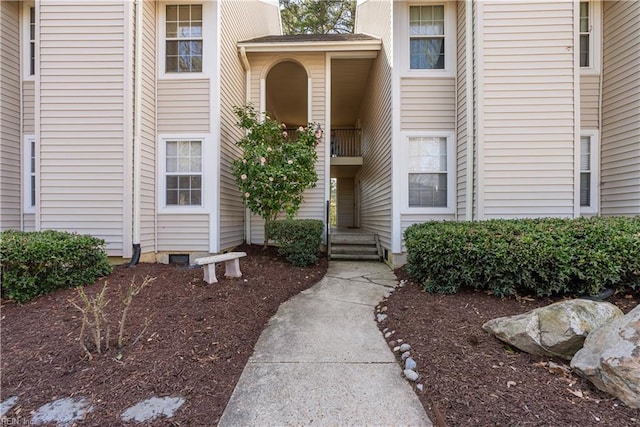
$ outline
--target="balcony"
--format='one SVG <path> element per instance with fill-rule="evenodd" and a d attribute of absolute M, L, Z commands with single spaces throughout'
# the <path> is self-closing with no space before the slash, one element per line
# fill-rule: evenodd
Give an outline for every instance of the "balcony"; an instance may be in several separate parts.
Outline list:
<path fill-rule="evenodd" d="M 361 138 L 361 129 L 332 129 L 330 133 L 331 166 L 350 165 L 362 165 Z"/>

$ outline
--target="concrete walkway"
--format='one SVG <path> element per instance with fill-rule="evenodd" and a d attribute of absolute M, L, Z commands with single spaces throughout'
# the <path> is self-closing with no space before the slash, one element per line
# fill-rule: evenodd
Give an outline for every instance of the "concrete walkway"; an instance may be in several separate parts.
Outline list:
<path fill-rule="evenodd" d="M 431 422 L 408 382 L 402 378 L 401 369 L 375 323 L 374 307 L 396 284 L 395 275 L 384 263 L 371 262 L 331 261 L 327 275 L 319 283 L 281 305 L 278 311 L 260 337 L 220 421 L 219 426 L 432 426 Z"/>

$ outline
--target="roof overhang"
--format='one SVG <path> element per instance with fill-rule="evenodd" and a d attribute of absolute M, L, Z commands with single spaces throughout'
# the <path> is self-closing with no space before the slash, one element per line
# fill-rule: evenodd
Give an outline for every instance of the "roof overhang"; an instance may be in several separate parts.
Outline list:
<path fill-rule="evenodd" d="M 315 35 L 306 37 L 278 36 L 270 36 L 261 38 L 238 42 L 238 49 L 248 53 L 271 53 L 296 52 L 372 52 L 374 58 L 382 48 L 382 40 L 368 36 L 344 37 L 340 38 L 327 35 L 325 40 L 322 35 Z"/>

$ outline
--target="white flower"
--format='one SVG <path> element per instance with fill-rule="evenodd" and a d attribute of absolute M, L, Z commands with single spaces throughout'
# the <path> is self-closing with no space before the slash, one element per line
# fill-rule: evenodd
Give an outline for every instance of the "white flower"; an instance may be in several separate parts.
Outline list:
<path fill-rule="evenodd" d="M 288 160 L 287 163 L 291 165 L 292 163 L 293 165 L 293 160 Z"/>
<path fill-rule="evenodd" d="M 271 147 L 267 147 L 267 152 L 271 152 L 272 150 L 272 148 Z"/>
<path fill-rule="evenodd" d="M 282 129 L 286 129 L 286 124 L 284 123 L 281 124 Z"/>
<path fill-rule="evenodd" d="M 283 180 L 286 181 L 287 179 L 287 177 L 285 176 L 283 176 Z"/>
<path fill-rule="evenodd" d="M 285 130 L 283 133 L 282 131 L 282 135 L 284 138 L 288 138 L 288 134 Z"/>
<path fill-rule="evenodd" d="M 273 177 L 269 177 L 269 181 L 272 182 L 274 181 L 274 178 Z"/>
<path fill-rule="evenodd" d="M 250 195 L 250 193 L 248 192 L 247 193 L 246 191 L 245 196 L 247 199 Z"/>
<path fill-rule="evenodd" d="M 246 164 L 247 162 L 247 160 L 246 159 L 242 159 L 243 164 Z"/>
<path fill-rule="evenodd" d="M 265 157 L 261 157 L 260 160 L 261 165 L 263 165 L 267 162 L 266 161 Z"/>
<path fill-rule="evenodd" d="M 247 175 L 246 174 L 242 174 L 241 177 L 242 180 L 246 180 L 247 179 Z"/>
<path fill-rule="evenodd" d="M 298 129 L 299 132 L 304 132 L 304 129 L 301 125 Z"/>

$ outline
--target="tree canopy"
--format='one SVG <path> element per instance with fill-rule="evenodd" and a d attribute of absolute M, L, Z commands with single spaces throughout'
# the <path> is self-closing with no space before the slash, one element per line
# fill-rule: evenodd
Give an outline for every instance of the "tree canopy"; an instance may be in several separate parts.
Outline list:
<path fill-rule="evenodd" d="M 352 0 L 279 0 L 280 4 L 283 32 L 288 35 L 299 34 L 337 34 L 352 33 L 354 29 L 356 1 Z"/>

